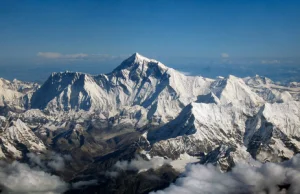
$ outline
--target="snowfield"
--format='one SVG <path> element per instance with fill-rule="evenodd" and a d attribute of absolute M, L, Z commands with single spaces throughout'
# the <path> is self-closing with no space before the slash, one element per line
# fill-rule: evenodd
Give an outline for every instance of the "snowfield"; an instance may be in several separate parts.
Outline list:
<path fill-rule="evenodd" d="M 157 61 L 135 53 L 109 74 L 92 75 L 76 72 L 68 72 L 52 73 L 46 82 L 40 86 L 38 84 L 0 79 L 0 104 L 1 108 L 0 127 L 0 157 L 9 159 L 20 158 L 24 155 L 24 150 L 35 153 L 42 153 L 49 148 L 56 148 L 73 150 L 75 145 L 85 152 L 96 154 L 98 146 L 109 154 L 111 147 L 119 150 L 118 143 L 126 144 L 128 134 L 138 135 L 140 139 L 140 154 L 147 158 L 164 157 L 173 160 L 170 164 L 182 171 L 187 163 L 196 161 L 196 156 L 204 156 L 204 163 L 213 163 L 220 166 L 222 170 L 230 169 L 238 161 L 249 163 L 253 160 L 279 162 L 293 157 L 300 149 L 300 84 L 295 82 L 285 85 L 278 85 L 268 78 L 259 76 L 240 78 L 231 75 L 214 79 L 205 78 L 200 76 L 188 76 Z"/>

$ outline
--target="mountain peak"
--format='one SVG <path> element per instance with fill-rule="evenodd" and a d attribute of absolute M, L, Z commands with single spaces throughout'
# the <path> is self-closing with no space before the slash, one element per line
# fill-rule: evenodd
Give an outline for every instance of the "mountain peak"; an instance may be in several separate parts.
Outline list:
<path fill-rule="evenodd" d="M 128 59 L 136 61 L 147 61 L 147 62 L 151 61 L 155 61 L 155 60 L 147 58 L 148 57 L 145 57 L 137 52 L 136 52 L 132 55 L 130 55 L 132 56 L 128 58 Z"/>
<path fill-rule="evenodd" d="M 150 59 L 146 57 L 145 57 L 140 54 L 136 52 L 127 59 L 122 62 L 118 67 L 113 70 L 113 72 L 116 72 L 121 70 L 126 69 L 130 70 L 135 69 L 139 67 L 141 67 L 141 69 L 146 69 L 150 66 L 156 66 L 160 69 L 165 70 L 169 68 L 165 66 L 165 65 L 158 61 L 154 59 Z"/>
<path fill-rule="evenodd" d="M 136 57 L 134 58 L 145 57 L 143 56 L 137 52 L 135 52 L 132 56 Z"/>

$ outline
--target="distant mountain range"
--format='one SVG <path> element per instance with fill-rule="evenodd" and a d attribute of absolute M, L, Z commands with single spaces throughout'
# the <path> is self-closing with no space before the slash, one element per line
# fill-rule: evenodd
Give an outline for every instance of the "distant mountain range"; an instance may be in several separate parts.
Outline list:
<path fill-rule="evenodd" d="M 17 160 L 32 167 L 47 168 L 46 172 L 56 175 L 72 186 L 50 192 L 65 192 L 137 193 L 145 193 L 166 187 L 176 179 L 187 163 L 214 164 L 223 171 L 229 171 L 238 163 L 254 164 L 256 160 L 262 162 L 281 162 L 289 159 L 300 152 L 300 82 L 292 82 L 280 85 L 265 77 L 259 76 L 240 78 L 231 75 L 214 79 L 197 76 L 188 76 L 157 61 L 135 53 L 109 74 L 92 75 L 78 72 L 68 72 L 52 73 L 43 85 L 15 80 L 11 81 L 0 78 L 0 157 L 8 163 Z M 158 177 L 164 181 L 152 180 L 146 185 L 146 176 Z M 64 163 L 64 169 L 50 168 L 59 164 Z M 3 185 L 3 190 L 14 191 L 13 187 Z M 60 159 L 53 159 L 53 155 L 60 155 Z M 146 162 L 146 167 L 141 164 Z"/>

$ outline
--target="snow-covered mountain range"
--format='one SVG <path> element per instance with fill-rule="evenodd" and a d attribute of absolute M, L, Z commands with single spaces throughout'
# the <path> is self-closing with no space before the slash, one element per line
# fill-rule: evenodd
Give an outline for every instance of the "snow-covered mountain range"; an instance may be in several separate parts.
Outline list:
<path fill-rule="evenodd" d="M 129 147 L 138 145 L 134 152 L 148 159 L 159 156 L 173 160 L 179 160 L 184 154 L 193 157 L 202 155 L 202 163 L 211 162 L 219 165 L 222 170 L 229 170 L 238 161 L 249 163 L 253 160 L 279 162 L 290 158 L 300 151 L 300 83 L 293 82 L 287 85 L 280 85 L 265 77 L 260 76 L 240 78 L 231 75 L 214 79 L 205 78 L 200 76 L 188 76 L 157 61 L 135 53 L 109 74 L 92 75 L 78 72 L 68 72 L 52 73 L 45 83 L 40 86 L 38 84 L 0 79 L 0 157 L 7 160 L 22 159 L 29 153 L 43 154 L 49 150 L 69 154 L 83 164 L 73 164 L 72 169 L 77 172 L 87 169 L 89 164 L 102 159 Z"/>

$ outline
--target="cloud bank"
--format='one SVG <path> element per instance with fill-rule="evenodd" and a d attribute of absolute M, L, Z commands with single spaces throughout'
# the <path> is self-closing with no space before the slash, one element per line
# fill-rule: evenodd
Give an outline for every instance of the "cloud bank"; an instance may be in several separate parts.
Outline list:
<path fill-rule="evenodd" d="M 63 54 L 55 52 L 39 52 L 38 51 L 37 56 L 46 58 L 51 59 L 83 59 L 89 56 L 88 55 L 88 54 L 81 53 L 71 54 Z"/>
<path fill-rule="evenodd" d="M 40 167 L 42 169 L 46 170 L 51 169 L 57 171 L 63 171 L 65 167 L 65 162 L 73 160 L 72 159 L 70 155 L 63 155 L 53 152 L 49 152 L 45 157 L 42 161 L 41 156 L 37 155 L 33 153 L 28 153 L 27 156 L 29 159 L 30 164 Z"/>
<path fill-rule="evenodd" d="M 2 188 L 5 193 L 33 193 L 37 194 L 48 193 L 62 193 L 68 189 L 68 184 L 61 180 L 58 176 L 52 175 L 41 170 L 35 168 L 31 168 L 26 164 L 20 163 L 15 161 L 11 164 L 5 163 L 7 162 L 0 161 L 0 188 Z"/>
<path fill-rule="evenodd" d="M 144 160 L 141 156 L 137 155 L 134 160 L 128 161 L 119 161 L 113 166 L 114 170 L 112 171 L 106 171 L 105 174 L 106 176 L 113 177 L 117 177 L 119 174 L 119 170 L 127 171 L 128 170 L 137 171 L 139 172 L 146 171 L 152 168 L 153 169 L 157 169 L 165 164 L 167 164 L 171 162 L 171 160 L 165 159 L 161 157 L 156 156 L 148 160 Z"/>
<path fill-rule="evenodd" d="M 261 164 L 258 166 L 238 165 L 230 172 L 226 173 L 222 173 L 215 167 L 211 165 L 189 165 L 181 178 L 164 190 L 151 193 L 164 194 L 175 193 L 190 194 L 194 193 L 205 194 L 227 194 L 231 193 L 244 194 L 257 194 L 255 193 L 264 194 L 270 193 L 273 194 L 285 193 L 296 194 L 300 192 L 300 155 L 296 155 L 290 160 L 281 164 L 269 163 Z M 286 187 L 289 191 L 280 190 L 279 186 Z"/>
<path fill-rule="evenodd" d="M 83 59 L 88 60 L 86 59 L 93 60 L 106 60 L 123 59 L 127 58 L 131 55 L 120 55 L 114 56 L 116 55 L 102 54 L 92 54 L 80 53 L 68 54 L 64 54 L 56 52 L 38 52 L 37 55 L 39 57 L 48 59 L 67 60 L 81 60 Z"/>
<path fill-rule="evenodd" d="M 130 161 L 118 161 L 115 165 L 116 168 L 124 170 L 132 170 L 145 171 L 152 168 L 155 169 L 159 168 L 159 167 L 170 162 L 170 160 L 167 160 L 161 157 L 154 157 L 149 160 L 145 160 L 141 157 L 137 155 L 135 159 Z"/>

